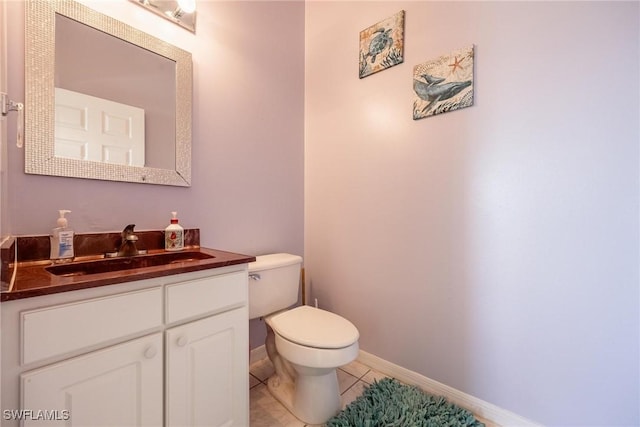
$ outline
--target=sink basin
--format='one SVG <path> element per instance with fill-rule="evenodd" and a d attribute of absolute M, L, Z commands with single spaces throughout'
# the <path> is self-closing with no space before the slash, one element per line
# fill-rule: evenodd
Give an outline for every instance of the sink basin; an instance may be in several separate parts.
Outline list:
<path fill-rule="evenodd" d="M 142 268 L 167 265 L 195 261 L 204 260 L 214 258 L 214 256 L 198 251 L 183 251 L 181 252 L 170 252 L 129 257 L 125 257 L 102 259 L 93 261 L 79 262 L 58 265 L 54 265 L 44 268 L 49 272 L 58 276 L 67 276 L 86 275 Z"/>

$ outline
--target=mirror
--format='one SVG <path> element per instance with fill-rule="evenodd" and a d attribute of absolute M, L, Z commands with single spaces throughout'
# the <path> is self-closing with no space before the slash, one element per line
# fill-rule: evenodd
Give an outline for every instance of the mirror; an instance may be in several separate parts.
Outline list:
<path fill-rule="evenodd" d="M 191 54 L 123 23 L 99 13 L 71 0 L 26 1 L 25 102 L 25 173 L 180 186 L 191 186 L 191 136 L 192 68 Z M 119 109 L 113 114 L 99 110 L 95 115 L 96 127 L 109 138 L 116 134 L 128 136 L 136 133 L 144 148 L 138 150 L 120 147 L 110 139 L 94 151 L 97 137 L 82 134 L 95 122 L 87 100 L 115 105 Z M 123 115 L 121 108 L 133 108 L 138 116 Z M 80 94 L 82 101 L 70 108 L 67 99 L 75 99 Z"/>

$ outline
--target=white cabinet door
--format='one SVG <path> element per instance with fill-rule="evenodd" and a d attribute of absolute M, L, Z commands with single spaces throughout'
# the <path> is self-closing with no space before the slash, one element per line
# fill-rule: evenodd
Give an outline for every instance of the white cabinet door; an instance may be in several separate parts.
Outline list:
<path fill-rule="evenodd" d="M 168 427 L 199 426 L 239 426 L 244 427 L 249 425 L 248 388 L 248 313 L 247 306 L 166 330 L 167 404 L 166 422 Z"/>
<path fill-rule="evenodd" d="M 151 335 L 21 374 L 22 392 L 21 406 L 23 410 L 24 426 L 117 426 L 121 427 L 136 426 L 162 426 L 163 386 L 162 333 Z"/>

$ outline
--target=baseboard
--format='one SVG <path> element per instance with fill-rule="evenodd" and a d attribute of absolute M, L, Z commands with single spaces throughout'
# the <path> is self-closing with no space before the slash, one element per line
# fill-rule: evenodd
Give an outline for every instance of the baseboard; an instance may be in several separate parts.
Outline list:
<path fill-rule="evenodd" d="M 265 345 L 260 346 L 250 350 L 249 360 L 249 364 L 251 365 L 256 362 L 268 357 Z"/>
<path fill-rule="evenodd" d="M 404 383 L 417 386 L 428 393 L 445 397 L 449 401 L 471 411 L 478 416 L 498 425 L 508 427 L 541 427 L 541 425 L 518 415 L 460 391 L 385 360 L 364 351 L 360 350 L 357 360 L 373 369 L 391 377 L 395 378 Z"/>
<path fill-rule="evenodd" d="M 358 361 L 377 371 L 394 378 L 404 383 L 416 386 L 429 393 L 447 398 L 451 402 L 469 410 L 488 421 L 504 427 L 543 427 L 541 425 L 511 412 L 479 399 L 417 373 L 385 360 L 360 349 Z M 267 357 L 266 346 L 262 345 L 250 350 L 250 365 Z"/>

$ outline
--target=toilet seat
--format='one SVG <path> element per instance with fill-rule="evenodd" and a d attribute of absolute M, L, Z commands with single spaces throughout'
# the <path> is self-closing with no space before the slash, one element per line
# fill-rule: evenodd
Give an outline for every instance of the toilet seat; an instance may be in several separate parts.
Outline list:
<path fill-rule="evenodd" d="M 320 349 L 339 349 L 349 347 L 358 341 L 359 333 L 356 327 L 348 320 L 334 313 L 308 306 L 301 306 L 280 313 L 269 318 L 269 323 L 274 332 L 292 343 L 308 347 Z"/>
<path fill-rule="evenodd" d="M 348 364 L 357 358 L 359 351 L 359 345 L 357 341 L 347 347 L 330 349 L 326 348 L 315 348 L 294 343 L 276 333 L 275 336 L 275 342 L 278 353 L 289 362 L 297 366 L 298 372 L 305 371 L 309 369 L 318 370 L 335 370 L 335 368 Z"/>

